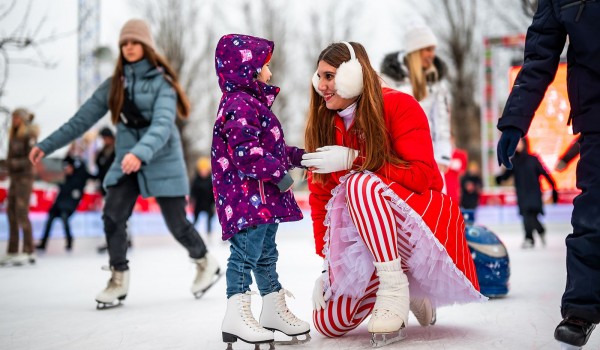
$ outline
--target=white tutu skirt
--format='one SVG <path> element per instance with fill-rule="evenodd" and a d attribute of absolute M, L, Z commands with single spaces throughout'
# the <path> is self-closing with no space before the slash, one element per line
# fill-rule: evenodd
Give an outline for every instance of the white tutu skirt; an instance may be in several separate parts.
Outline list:
<path fill-rule="evenodd" d="M 464 237 L 464 223 L 458 207 L 446 196 L 440 193 L 431 191 L 426 194 L 418 194 L 411 192 L 396 184 L 391 185 L 402 190 L 405 200 L 376 175 L 369 173 L 384 187 L 383 193 L 396 213 L 398 239 L 408 243 L 410 251 L 400 250 L 403 268 L 408 278 L 411 297 L 428 297 L 435 307 L 454 304 L 488 300 L 480 293 L 474 265 Z M 331 288 L 333 298 L 344 295 L 354 298 L 362 297 L 375 270 L 373 256 L 362 240 L 351 218 L 346 200 L 346 181 L 349 174 L 341 179 L 341 183 L 332 192 L 333 196 L 326 206 L 327 212 L 325 223 L 327 230 L 325 237 L 325 269 L 329 271 L 329 279 L 324 280 L 324 289 Z M 431 226 L 436 228 L 437 236 L 444 237 L 444 245 L 440 242 L 424 218 L 438 210 L 449 210 L 455 212 L 451 216 L 458 224 L 439 225 L 440 214 L 436 215 L 439 222 Z M 419 204 L 419 201 L 429 201 L 420 214 L 409 203 Z M 453 247 L 452 257 L 445 247 Z"/>

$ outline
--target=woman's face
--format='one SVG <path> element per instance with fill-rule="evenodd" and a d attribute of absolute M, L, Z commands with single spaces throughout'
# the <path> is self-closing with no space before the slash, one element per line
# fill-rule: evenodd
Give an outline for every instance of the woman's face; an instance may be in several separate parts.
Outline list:
<path fill-rule="evenodd" d="M 337 69 L 324 61 L 320 61 L 318 65 L 317 74 L 319 78 L 318 90 L 323 97 L 327 108 L 331 110 L 342 110 L 346 108 L 356 101 L 358 97 L 350 99 L 343 98 L 337 94 L 337 90 L 335 88 L 335 77 Z"/>
<path fill-rule="evenodd" d="M 429 68 L 433 65 L 433 61 L 435 57 L 435 46 L 430 46 L 420 50 L 420 54 L 422 65 L 425 70 Z"/>
<path fill-rule="evenodd" d="M 258 74 L 257 79 L 257 80 L 262 82 L 264 83 L 268 83 L 271 78 L 272 74 L 269 67 L 270 63 L 266 63 L 262 68 L 260 73 Z"/>
<path fill-rule="evenodd" d="M 14 114 L 12 114 L 12 126 L 15 128 L 19 127 L 21 125 L 22 121 L 22 120 L 18 115 Z"/>
<path fill-rule="evenodd" d="M 142 44 L 138 42 L 130 40 L 127 40 L 121 47 L 121 51 L 123 56 L 127 62 L 131 63 L 136 62 L 140 60 L 144 57 L 144 52 Z"/>

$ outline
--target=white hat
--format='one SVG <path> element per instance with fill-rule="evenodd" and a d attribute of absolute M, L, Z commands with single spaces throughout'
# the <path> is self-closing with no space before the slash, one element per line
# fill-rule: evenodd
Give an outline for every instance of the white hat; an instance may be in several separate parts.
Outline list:
<path fill-rule="evenodd" d="M 427 47 L 433 46 L 437 46 L 437 40 L 432 30 L 428 27 L 424 25 L 420 25 L 409 29 L 405 33 L 404 38 L 404 42 L 406 53 L 410 53 Z"/>

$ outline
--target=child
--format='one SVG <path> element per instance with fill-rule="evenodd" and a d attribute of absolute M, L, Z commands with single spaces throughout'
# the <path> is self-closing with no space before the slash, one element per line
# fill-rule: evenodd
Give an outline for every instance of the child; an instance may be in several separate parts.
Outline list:
<path fill-rule="evenodd" d="M 553 202 L 556 203 L 558 199 L 555 182 L 541 163 L 537 156 L 529 153 L 528 148 L 528 143 L 526 138 L 522 138 L 517 145 L 515 156 L 512 158 L 513 170 L 506 169 L 502 174 L 496 177 L 496 183 L 500 184 L 508 179 L 514 174 L 514 181 L 517 197 L 517 201 L 520 215 L 523 217 L 523 222 L 525 233 L 525 239 L 522 245 L 523 249 L 534 248 L 534 242 L 533 231 L 536 230 L 540 237 L 541 242 L 545 247 L 545 229 L 537 218 L 539 214 L 544 214 L 543 209 L 541 187 L 539 177 L 544 176 L 552 187 Z"/>
<path fill-rule="evenodd" d="M 189 101 L 178 81 L 176 74 L 165 59 L 157 53 L 149 26 L 144 20 L 131 19 L 122 27 L 119 39 L 120 56 L 116 63 L 114 75 L 102 83 L 71 119 L 32 149 L 28 158 L 36 165 L 44 156 L 53 152 L 84 133 L 110 111 L 111 119 L 117 130 L 115 157 L 102 183 L 107 192 L 103 212 L 104 229 L 108 246 L 111 277 L 105 289 L 96 296 L 99 308 L 116 305 L 127 296 L 130 276 L 127 255 L 127 221 L 131 215 L 138 196 L 155 197 L 170 233 L 185 248 L 196 267 L 197 273 L 190 291 L 198 298 L 214 284 L 220 275 L 218 262 L 207 250 L 203 241 L 186 217 L 185 208 L 189 189 L 179 132 L 175 124 L 176 117 L 187 118 L 190 111 Z"/>
<path fill-rule="evenodd" d="M 269 64 L 275 43 L 264 39 L 245 35 L 231 34 L 222 37 L 217 45 L 215 63 L 220 87 L 223 93 L 213 131 L 212 154 L 213 185 L 218 217 L 223 230 L 223 240 L 229 240 L 231 245 L 226 275 L 227 287 L 227 310 L 222 325 L 223 341 L 230 344 L 238 339 L 255 344 L 273 342 L 273 329 L 294 337 L 293 342 L 298 342 L 295 336 L 305 334 L 308 342 L 310 326 L 289 311 L 285 302 L 285 295 L 290 295 L 280 284 L 276 270 L 278 254 L 275 242 L 275 237 L 279 223 L 302 220 L 302 215 L 291 190 L 293 180 L 288 171 L 292 167 L 299 166 L 304 150 L 286 145 L 280 122 L 271 110 L 271 106 L 279 91 L 278 87 L 267 84 L 271 76 Z M 257 285 L 263 300 L 260 322 L 256 321 L 251 312 L 250 271 L 254 273 Z"/>
<path fill-rule="evenodd" d="M 73 240 L 70 229 L 69 220 L 71 216 L 77 208 L 83 196 L 84 190 L 88 179 L 92 178 L 81 155 L 83 151 L 82 147 L 78 146 L 76 142 L 73 142 L 70 147 L 68 155 L 63 159 L 63 165 L 65 176 L 64 182 L 60 186 L 58 194 L 53 204 L 48 213 L 48 216 L 40 243 L 35 248 L 44 251 L 45 250 L 50 234 L 54 219 L 60 218 L 63 223 L 66 242 L 65 249 L 69 251 L 72 249 Z"/>
<path fill-rule="evenodd" d="M 470 161 L 468 167 L 467 172 L 461 178 L 461 195 L 460 206 L 462 209 L 473 210 L 477 208 L 482 190 L 483 186 L 483 182 L 480 173 L 480 169 L 478 163 L 475 161 Z"/>

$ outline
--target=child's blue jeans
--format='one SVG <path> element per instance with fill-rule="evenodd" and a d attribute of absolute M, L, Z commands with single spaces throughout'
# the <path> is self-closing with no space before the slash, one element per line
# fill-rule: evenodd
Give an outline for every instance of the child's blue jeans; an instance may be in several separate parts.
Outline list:
<path fill-rule="evenodd" d="M 230 256 L 228 260 L 226 275 L 227 291 L 227 298 L 240 293 L 244 293 L 250 290 L 250 284 L 252 283 L 251 270 L 254 274 L 261 297 L 262 296 L 279 291 L 282 287 L 278 280 L 278 275 L 276 271 L 276 265 L 278 258 L 277 246 L 275 240 L 278 224 L 265 224 L 244 229 L 229 239 L 230 243 Z"/>

